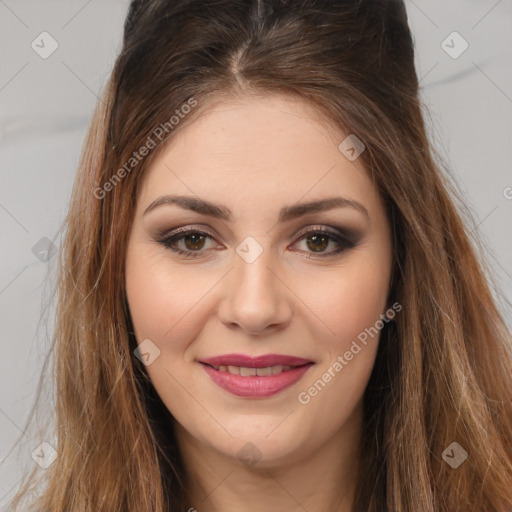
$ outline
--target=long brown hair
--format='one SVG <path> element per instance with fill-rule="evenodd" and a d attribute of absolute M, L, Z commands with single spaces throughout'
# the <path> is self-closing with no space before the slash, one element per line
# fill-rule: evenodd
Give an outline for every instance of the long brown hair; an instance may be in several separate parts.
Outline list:
<path fill-rule="evenodd" d="M 364 441 L 354 510 L 369 512 L 447 512 L 464 511 L 509 512 L 512 508 L 512 371 L 511 336 L 491 291 L 494 286 L 479 240 L 469 233 L 470 215 L 426 133 L 414 60 L 414 48 L 403 1 L 337 0 L 150 0 L 132 2 L 125 24 L 123 47 L 93 117 L 85 142 L 68 214 L 62 228 L 66 231 L 59 262 L 58 301 L 52 348 L 56 393 L 55 428 L 58 459 L 43 473 L 45 489 L 34 503 L 38 511 L 170 512 L 185 509 L 186 484 L 180 454 L 170 427 L 172 418 L 151 385 L 142 363 L 133 355 L 136 345 L 124 288 L 124 259 L 137 195 L 145 170 L 176 133 L 199 115 L 213 100 L 248 95 L 288 94 L 309 102 L 334 126 L 361 139 L 367 148 L 360 156 L 388 208 L 394 235 L 394 265 L 389 302 L 399 302 L 404 309 L 382 333 L 375 365 L 365 393 Z M 442 453 L 455 442 L 469 455 L 458 468 L 450 467 Z M 17 507 L 36 479 L 35 470 L 13 501 Z M 149 139 L 158 143 L 144 158 L 130 159 Z"/>

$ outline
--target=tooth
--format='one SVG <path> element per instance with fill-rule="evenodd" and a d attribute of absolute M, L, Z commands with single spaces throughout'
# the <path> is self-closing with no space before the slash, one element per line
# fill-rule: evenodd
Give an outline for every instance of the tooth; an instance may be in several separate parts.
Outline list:
<path fill-rule="evenodd" d="M 240 375 L 243 376 L 256 376 L 257 372 L 257 370 L 256 368 L 252 368 L 240 367 Z"/>
<path fill-rule="evenodd" d="M 226 372 L 227 370 L 227 366 L 224 366 L 222 365 L 218 367 L 219 371 Z"/>
<path fill-rule="evenodd" d="M 275 375 L 281 373 L 283 370 L 283 366 L 281 365 L 277 365 L 279 366 L 273 366 L 272 369 L 272 374 Z"/>
<path fill-rule="evenodd" d="M 237 375 L 241 374 L 240 373 L 240 368 L 236 366 L 227 366 L 227 371 L 232 374 Z"/>
<path fill-rule="evenodd" d="M 272 367 L 265 367 L 263 368 L 257 368 L 257 375 L 260 376 L 267 376 L 272 375 Z"/>
<path fill-rule="evenodd" d="M 286 365 L 284 366 L 283 367 L 283 371 L 288 371 L 292 369 L 292 366 Z"/>

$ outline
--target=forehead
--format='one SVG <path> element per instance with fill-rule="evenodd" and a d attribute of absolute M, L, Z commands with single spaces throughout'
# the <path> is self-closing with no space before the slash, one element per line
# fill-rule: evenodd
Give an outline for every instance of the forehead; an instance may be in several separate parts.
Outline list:
<path fill-rule="evenodd" d="M 174 135 L 148 169 L 140 195 L 141 207 L 154 200 L 157 195 L 168 193 L 192 194 L 205 198 L 214 197 L 226 204 L 243 206 L 247 201 L 256 202 L 269 208 L 275 203 L 288 204 L 305 199 L 313 199 L 337 193 L 368 202 L 378 201 L 377 193 L 360 159 L 349 161 L 338 147 L 347 135 L 331 124 L 311 105 L 304 101 L 288 96 L 271 96 L 217 101 L 184 126 Z"/>

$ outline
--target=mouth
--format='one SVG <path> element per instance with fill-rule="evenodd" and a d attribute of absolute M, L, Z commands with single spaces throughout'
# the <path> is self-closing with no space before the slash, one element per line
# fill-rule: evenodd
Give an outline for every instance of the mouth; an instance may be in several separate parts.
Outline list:
<path fill-rule="evenodd" d="M 288 371 L 297 367 L 288 365 L 281 365 L 271 366 L 260 368 L 252 368 L 235 366 L 231 365 L 227 366 L 223 365 L 216 367 L 217 366 L 207 365 L 214 369 L 221 372 L 225 372 L 229 373 L 233 375 L 239 375 L 244 377 L 257 376 L 262 376 L 276 375 L 280 374 L 285 371 Z"/>
<path fill-rule="evenodd" d="M 278 355 L 273 354 L 255 357 L 248 356 L 241 354 L 229 354 L 206 359 L 199 361 L 214 383 L 226 391 L 237 396 L 253 398 L 263 398 L 274 395 L 296 383 L 314 363 L 313 361 L 292 356 Z"/>

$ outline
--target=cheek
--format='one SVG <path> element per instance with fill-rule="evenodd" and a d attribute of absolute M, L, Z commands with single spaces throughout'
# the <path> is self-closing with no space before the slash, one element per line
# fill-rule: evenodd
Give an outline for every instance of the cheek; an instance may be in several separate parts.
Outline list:
<path fill-rule="evenodd" d="M 200 331 L 201 325 L 201 298 L 213 284 L 205 286 L 209 283 L 199 283 L 188 275 L 187 270 L 177 269 L 164 260 L 165 256 L 152 256 L 143 246 L 129 248 L 126 265 L 126 289 L 128 302 L 136 336 L 139 343 L 144 339 L 148 338 L 155 342 L 162 351 L 162 355 L 169 350 L 179 350 L 194 337 L 194 330 Z M 167 341 L 172 339 L 172 345 Z"/>
<path fill-rule="evenodd" d="M 386 258 L 380 259 L 361 254 L 359 258 L 355 258 L 347 266 L 332 274 L 328 283 L 324 283 L 326 292 L 320 301 L 320 293 L 315 295 L 317 303 L 315 311 L 332 332 L 323 337 L 315 337 L 319 351 L 323 356 L 317 369 L 304 382 L 299 391 L 297 400 L 305 416 L 302 428 L 309 433 L 311 437 L 320 436 L 329 437 L 341 425 L 345 423 L 361 400 L 375 362 L 382 326 L 381 315 L 386 313 L 386 304 L 390 273 L 390 264 Z"/>
<path fill-rule="evenodd" d="M 203 325 L 208 319 L 208 292 L 220 284 L 218 272 L 202 271 L 199 276 L 194 265 L 176 267 L 160 254 L 152 254 L 142 244 L 129 247 L 126 265 L 126 281 L 127 297 L 136 335 L 139 342 L 146 338 L 153 340 L 162 348 L 173 351 L 185 350 L 187 344 L 199 334 Z M 307 322 L 314 331 L 317 327 L 322 332 L 321 339 L 327 339 L 329 344 L 340 345 L 350 341 L 379 319 L 385 308 L 389 278 L 389 267 L 384 257 L 380 261 L 370 253 L 352 254 L 350 259 L 336 268 L 325 272 L 317 272 L 314 281 L 297 273 L 283 274 L 283 278 L 291 286 L 305 308 L 301 316 L 313 314 Z M 311 332 L 312 339 L 318 339 L 319 331 Z"/>
<path fill-rule="evenodd" d="M 367 328 L 374 326 L 385 312 L 389 285 L 390 271 L 387 261 L 380 262 L 375 258 L 355 254 L 350 262 L 327 275 L 322 279 L 316 279 L 314 288 L 309 285 L 307 290 L 301 291 L 305 297 L 309 297 L 307 303 L 318 317 L 323 325 L 322 332 L 328 333 L 324 339 L 329 352 L 340 351 Z"/>

